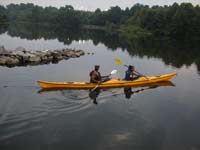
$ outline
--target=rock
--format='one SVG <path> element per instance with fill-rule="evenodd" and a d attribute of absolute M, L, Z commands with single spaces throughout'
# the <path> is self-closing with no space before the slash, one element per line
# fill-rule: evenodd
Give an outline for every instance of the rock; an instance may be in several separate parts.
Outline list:
<path fill-rule="evenodd" d="M 2 46 L 0 46 L 0 65 L 14 66 L 19 65 L 29 65 L 42 64 L 46 64 L 50 62 L 54 63 L 58 63 L 60 60 L 79 57 L 85 54 L 84 51 L 80 50 L 70 49 L 66 49 L 50 51 L 51 50 L 31 51 L 27 51 L 25 48 L 21 47 L 16 48 L 14 51 L 7 50 Z"/>
<path fill-rule="evenodd" d="M 32 54 L 42 57 L 47 56 L 48 52 L 38 51 L 33 52 Z"/>
<path fill-rule="evenodd" d="M 40 56 L 42 62 L 43 61 L 48 61 L 48 57 L 46 56 Z"/>
<path fill-rule="evenodd" d="M 47 56 L 47 61 L 52 61 L 53 60 L 53 56 L 49 56 L 48 58 Z"/>
<path fill-rule="evenodd" d="M 45 54 L 49 52 L 49 50 L 41 50 L 43 51 L 38 51 L 44 53 L 45 53 Z"/>
<path fill-rule="evenodd" d="M 79 50 L 75 52 L 75 54 L 78 58 L 79 57 L 85 54 L 84 51 Z"/>
<path fill-rule="evenodd" d="M 74 58 L 76 58 L 79 57 L 75 54 L 73 54 L 69 57 Z"/>
<path fill-rule="evenodd" d="M 57 51 L 55 51 L 50 54 L 52 55 L 54 60 L 62 60 L 63 58 L 62 53 Z"/>
<path fill-rule="evenodd" d="M 28 62 L 35 63 L 37 63 L 41 62 L 41 58 L 38 56 L 34 55 L 28 58 Z"/>
<path fill-rule="evenodd" d="M 32 57 L 36 56 L 35 55 L 28 53 L 30 52 L 24 51 L 14 51 L 12 54 L 20 59 L 20 62 L 23 64 L 27 64 L 25 63 L 29 62 L 29 58 Z"/>
<path fill-rule="evenodd" d="M 80 55 L 84 55 L 86 53 L 82 50 L 78 50 L 75 52 L 82 54 Z"/>
<path fill-rule="evenodd" d="M 7 58 L 6 60 L 5 56 L 0 56 L 0 65 L 6 65 L 6 62 Z"/>
<path fill-rule="evenodd" d="M 12 65 L 13 66 L 18 65 L 20 61 L 19 60 L 19 59 L 6 56 L 2 56 L 1 58 L 0 56 L 0 65 L 6 65 L 11 66 Z"/>
<path fill-rule="evenodd" d="M 25 53 L 21 53 L 20 56 L 24 58 L 22 59 L 24 59 L 28 62 L 33 63 L 37 63 L 41 62 L 41 53 L 36 52 L 32 51 L 25 51 Z M 20 50 L 19 52 L 21 52 Z M 44 56 L 43 54 L 42 56 Z"/>
<path fill-rule="evenodd" d="M 62 55 L 67 57 L 71 57 L 74 53 L 73 50 L 64 49 Z"/>
<path fill-rule="evenodd" d="M 6 64 L 6 65 L 10 66 L 14 66 L 19 65 L 20 62 L 19 59 L 15 58 L 8 57 Z"/>
<path fill-rule="evenodd" d="M 51 57 L 51 51 L 48 51 L 44 54 L 49 57 L 50 55 Z"/>
<path fill-rule="evenodd" d="M 67 55 L 69 51 L 68 49 L 63 49 L 62 52 L 63 55 Z"/>

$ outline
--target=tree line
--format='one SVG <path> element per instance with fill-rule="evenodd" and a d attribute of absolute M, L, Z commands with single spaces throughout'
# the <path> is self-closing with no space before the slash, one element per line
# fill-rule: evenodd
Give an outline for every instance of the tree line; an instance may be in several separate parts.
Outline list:
<path fill-rule="evenodd" d="M 132 40 L 138 37 L 146 37 L 154 35 L 159 36 L 179 37 L 181 38 L 200 37 L 200 6 L 194 6 L 190 3 L 184 3 L 180 4 L 176 3 L 170 6 L 155 6 L 149 7 L 148 5 L 136 4 L 130 8 L 122 9 L 120 7 L 116 6 L 104 11 L 98 8 L 94 11 L 89 11 L 75 10 L 72 6 L 68 5 L 59 8 L 51 7 L 46 7 L 44 8 L 30 3 L 28 4 L 12 4 L 5 6 L 0 6 L 0 25 L 6 22 L 25 22 L 41 24 L 45 24 L 59 26 L 66 28 L 80 28 L 86 25 L 92 25 L 104 27 L 107 31 L 117 31 L 121 33 L 121 35 L 130 40 Z"/>

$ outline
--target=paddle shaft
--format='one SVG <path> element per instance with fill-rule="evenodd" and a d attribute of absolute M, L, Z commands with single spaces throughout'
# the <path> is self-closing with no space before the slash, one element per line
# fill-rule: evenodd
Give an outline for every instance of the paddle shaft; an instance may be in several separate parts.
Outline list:
<path fill-rule="evenodd" d="M 101 83 L 103 83 L 101 81 L 99 82 L 98 83 L 92 90 L 91 88 L 91 92 L 92 92 L 98 88 L 100 84 Z M 109 74 L 108 77 L 110 76 Z"/>
<path fill-rule="evenodd" d="M 90 92 L 92 92 L 98 88 L 100 83 L 100 81 L 93 89 L 92 88 Z"/>

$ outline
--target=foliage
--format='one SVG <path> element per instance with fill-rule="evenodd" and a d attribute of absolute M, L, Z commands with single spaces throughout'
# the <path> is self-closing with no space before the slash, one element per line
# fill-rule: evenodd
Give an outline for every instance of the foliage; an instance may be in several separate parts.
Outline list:
<path fill-rule="evenodd" d="M 0 6 L 0 27 L 5 25 L 7 22 L 6 12 L 6 8 L 2 6 Z"/>
<path fill-rule="evenodd" d="M 166 36 L 180 38 L 198 37 L 200 36 L 200 6 L 194 6 L 189 3 L 185 3 L 179 4 L 175 3 L 170 6 L 154 6 L 150 7 L 146 5 L 138 4 L 133 5 L 131 8 L 127 8 L 124 10 L 117 6 L 111 8 L 106 11 L 102 11 L 102 10 L 98 8 L 94 12 L 86 11 L 74 10 L 73 6 L 67 5 L 61 8 L 49 7 L 45 8 L 31 4 L 11 4 L 6 7 L 0 6 L 0 22 L 5 19 L 5 15 L 11 22 L 15 21 L 20 22 L 27 22 L 43 24 L 54 24 L 58 26 L 69 28 L 78 28 L 87 25 L 104 26 L 107 31 L 116 30 L 120 31 L 125 38 L 126 35 L 128 39 L 133 39 L 136 37 L 142 37 L 149 36 L 151 32 L 152 35 L 161 36 Z"/>
<path fill-rule="evenodd" d="M 128 26 L 122 25 L 124 26 L 121 26 L 119 31 L 121 31 L 121 34 L 120 35 L 126 39 L 128 40 L 126 41 L 132 41 L 139 38 L 146 38 L 152 35 L 151 33 L 144 29 L 139 26 L 135 25 Z"/>
<path fill-rule="evenodd" d="M 200 35 L 200 27 L 199 29 L 200 23 L 200 11 L 199 6 L 194 7 L 192 4 L 188 3 L 183 3 L 179 5 L 175 3 L 171 6 L 162 6 L 164 7 L 158 6 L 154 6 L 151 8 L 143 8 L 138 11 L 132 16 L 127 20 L 126 24 L 128 28 L 132 28 L 130 27 L 136 25 L 144 29 L 149 31 L 155 35 L 160 36 L 167 36 L 179 38 L 190 38 L 190 36 L 194 36 L 199 37 Z"/>
<path fill-rule="evenodd" d="M 4 15 L 0 15 L 0 26 L 5 25 L 7 22 L 7 17 Z"/>

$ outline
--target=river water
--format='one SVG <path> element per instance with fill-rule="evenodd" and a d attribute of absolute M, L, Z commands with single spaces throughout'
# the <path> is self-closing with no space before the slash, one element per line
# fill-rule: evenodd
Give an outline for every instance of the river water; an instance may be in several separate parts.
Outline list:
<path fill-rule="evenodd" d="M 82 149 L 93 150 L 122 150 L 131 150 L 136 149 L 147 150 L 195 150 L 200 149 L 200 98 L 200 78 L 196 64 L 184 65 L 176 67 L 170 63 L 166 64 L 161 58 L 155 57 L 132 55 L 125 49 L 118 48 L 114 49 L 107 46 L 102 42 L 96 42 L 92 39 L 80 40 L 74 40 L 69 44 L 65 44 L 57 38 L 49 39 L 42 38 L 34 39 L 30 39 L 17 36 L 12 36 L 6 32 L 0 35 L 0 45 L 4 45 L 6 49 L 14 49 L 21 46 L 27 49 L 35 50 L 48 49 L 75 48 L 84 50 L 86 54 L 78 58 L 63 60 L 57 64 L 53 64 L 33 66 L 25 66 L 9 68 L 0 66 L 0 149 L 5 150 L 15 149 L 20 150 L 57 149 L 63 149 L 78 150 Z M 95 64 L 100 64 L 100 72 L 104 75 L 109 74 L 113 69 L 117 69 L 118 73 L 112 77 L 123 78 L 126 68 L 115 64 L 114 60 L 115 56 L 119 58 L 127 64 L 133 64 L 140 73 L 147 75 L 158 75 L 173 72 L 179 73 L 172 81 L 175 86 L 162 86 L 155 88 L 144 88 L 131 89 L 141 91 L 133 94 L 128 98 L 124 95 L 123 88 L 102 90 L 97 98 L 98 104 L 94 104 L 88 95 L 89 90 L 61 90 L 40 92 L 40 88 L 37 83 L 37 80 L 57 81 L 88 81 L 90 72 Z"/>

